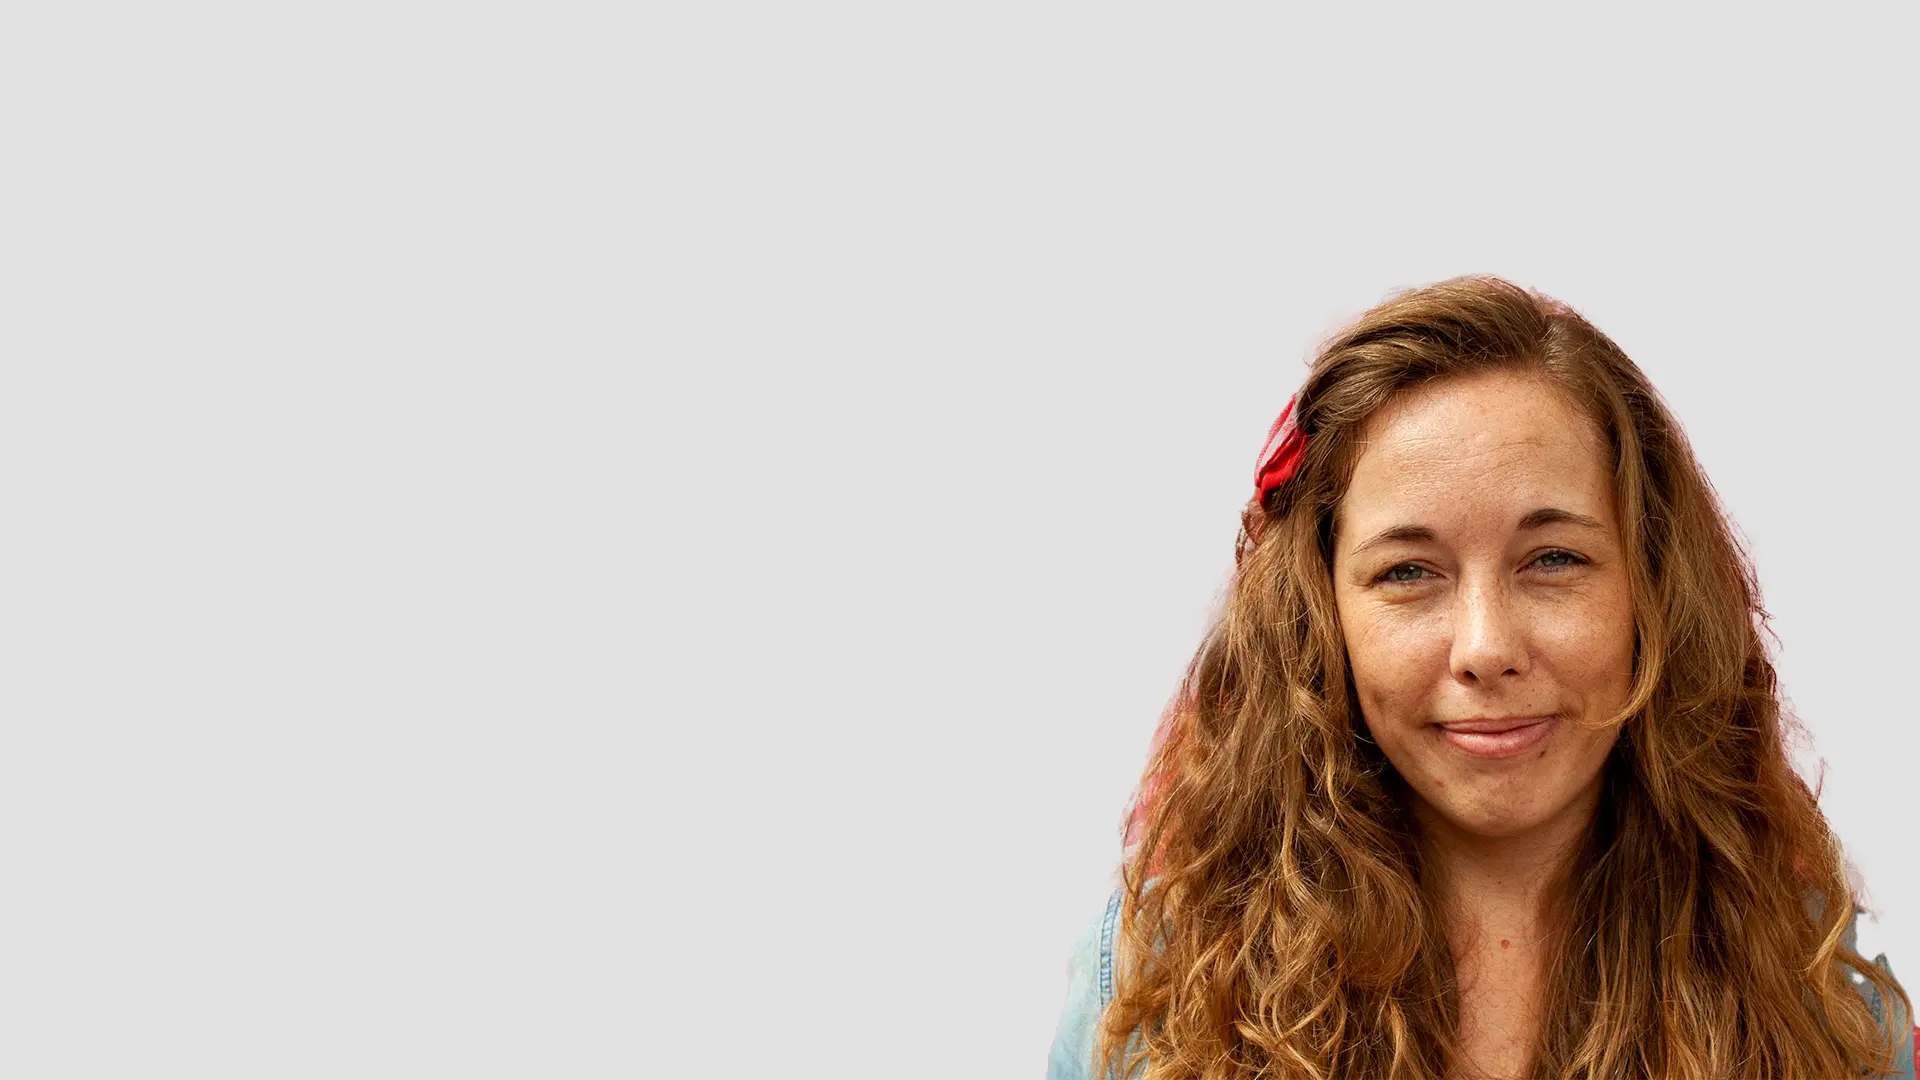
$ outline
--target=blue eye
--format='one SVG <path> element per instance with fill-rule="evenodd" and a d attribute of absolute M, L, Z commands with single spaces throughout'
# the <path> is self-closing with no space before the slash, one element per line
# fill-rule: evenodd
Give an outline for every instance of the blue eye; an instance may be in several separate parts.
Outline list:
<path fill-rule="evenodd" d="M 1553 550 L 1544 553 L 1535 561 L 1536 565 L 1540 565 L 1542 569 L 1553 570 L 1558 570 L 1585 564 L 1587 560 L 1570 552 L 1562 550 Z M 1565 562 L 1546 563 L 1547 560 L 1556 558 L 1565 559 Z"/>
<path fill-rule="evenodd" d="M 1588 560 L 1569 551 L 1557 549 L 1545 552 L 1534 560 L 1533 566 L 1548 572 L 1556 572 L 1587 564 Z M 1431 575 L 1422 566 L 1412 563 L 1394 565 L 1374 579 L 1378 582 L 1400 584 L 1412 584 L 1420 582 Z"/>

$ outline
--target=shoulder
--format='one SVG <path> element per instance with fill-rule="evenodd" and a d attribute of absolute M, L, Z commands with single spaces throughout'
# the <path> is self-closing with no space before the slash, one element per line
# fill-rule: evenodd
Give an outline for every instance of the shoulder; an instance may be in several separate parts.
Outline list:
<path fill-rule="evenodd" d="M 1914 1019 L 1898 997 L 1887 999 L 1861 973 L 1850 969 L 1850 981 L 1854 988 L 1867 1002 L 1877 1022 L 1895 1037 L 1897 1049 L 1893 1072 L 1889 1075 L 1895 1080 L 1916 1080 L 1915 1054 L 1920 1032 L 1916 1032 Z M 1848 948 L 1857 950 L 1857 924 L 1859 912 L 1848 923 L 1843 942 Z M 1893 969 L 1883 952 L 1868 960 L 1889 976 L 1893 976 Z"/>
<path fill-rule="evenodd" d="M 1088 1080 L 1093 1074 L 1099 1018 L 1113 998 L 1113 962 L 1119 913 L 1124 891 L 1118 888 L 1111 893 L 1099 916 L 1083 930 L 1070 952 L 1067 965 L 1068 995 L 1049 1055 L 1047 1080 Z"/>

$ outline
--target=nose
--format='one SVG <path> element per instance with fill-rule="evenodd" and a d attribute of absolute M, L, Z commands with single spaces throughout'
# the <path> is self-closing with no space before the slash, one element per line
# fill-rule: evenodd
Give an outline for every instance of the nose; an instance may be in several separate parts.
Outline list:
<path fill-rule="evenodd" d="M 1492 683 L 1504 675 L 1524 676 L 1529 666 L 1527 637 L 1523 623 L 1507 590 L 1499 586 L 1481 583 L 1465 587 L 1458 591 L 1454 616 L 1454 635 L 1450 663 L 1454 677 L 1464 682 Z"/>

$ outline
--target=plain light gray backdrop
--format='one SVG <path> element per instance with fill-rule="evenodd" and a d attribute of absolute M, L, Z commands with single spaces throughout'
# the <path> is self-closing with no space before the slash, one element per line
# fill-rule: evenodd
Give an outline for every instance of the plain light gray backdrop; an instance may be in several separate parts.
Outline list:
<path fill-rule="evenodd" d="M 1914 511 L 1915 15 L 1900 4 L 1801 11 L 1291 10 L 1272 6 L 399 4 L 248 8 L 240 5 L 94 6 L 23 13 L 0 40 L 7 160 L 0 213 L 0 469 L 8 510 L 0 807 L 0 1072 L 41 1076 L 1037 1076 L 1065 992 L 1065 953 L 1108 889 L 1121 817 L 1155 722 L 1223 586 L 1254 455 L 1318 339 L 1394 289 L 1484 271 L 1540 288 L 1585 312 L 1647 370 L 1681 419 L 1755 555 L 1827 810 L 1884 919 L 1866 938 L 1920 978 Z"/>

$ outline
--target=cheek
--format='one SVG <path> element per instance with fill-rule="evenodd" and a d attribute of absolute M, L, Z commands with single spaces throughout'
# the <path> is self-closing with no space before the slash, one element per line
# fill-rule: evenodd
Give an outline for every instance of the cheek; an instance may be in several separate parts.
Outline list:
<path fill-rule="evenodd" d="M 1361 618 L 1346 636 L 1351 668 L 1362 711 L 1376 738 L 1391 737 L 1392 729 L 1409 722 L 1417 722 L 1428 711 L 1429 699 L 1447 671 L 1448 644 L 1443 625 L 1432 626 L 1433 620 L 1395 611 L 1376 618 Z"/>
<path fill-rule="evenodd" d="M 1630 600 L 1624 594 L 1592 596 L 1542 620 L 1540 645 L 1552 654 L 1555 670 L 1574 687 L 1590 693 L 1608 693 L 1631 682 L 1632 655 L 1635 639 Z"/>

